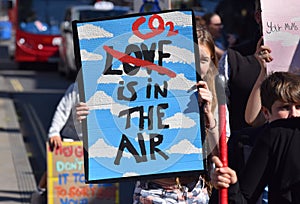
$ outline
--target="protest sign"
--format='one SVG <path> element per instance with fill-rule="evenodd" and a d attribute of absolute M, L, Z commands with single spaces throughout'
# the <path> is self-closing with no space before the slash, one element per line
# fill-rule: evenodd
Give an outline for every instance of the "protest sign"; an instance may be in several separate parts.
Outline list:
<path fill-rule="evenodd" d="M 299 15 L 300 1 L 298 0 L 292 0 L 288 1 L 282 0 L 276 0 L 275 4 L 273 0 L 261 0 L 263 29 L 264 44 L 270 47 L 272 51 L 271 54 L 274 59 L 272 62 L 267 65 L 269 73 L 275 71 L 287 71 L 291 72 L 300 73 L 300 13 Z"/>
<path fill-rule="evenodd" d="M 198 72 L 200 63 L 197 61 L 199 57 L 193 12 L 189 10 L 182 11 L 166 11 L 155 13 L 147 13 L 130 15 L 114 18 L 89 21 L 73 21 L 74 40 L 77 63 L 81 65 L 82 80 L 79 84 L 82 90 L 81 99 L 88 104 L 90 111 L 83 129 L 85 153 L 85 173 L 87 182 L 99 182 L 149 176 L 153 177 L 176 173 L 199 172 L 204 170 L 202 151 L 203 127 L 197 98 L 198 94 L 195 84 L 199 78 Z"/>
<path fill-rule="evenodd" d="M 68 204 L 83 203 L 87 204 L 98 203 L 113 204 L 118 203 L 118 184 L 85 184 L 84 169 L 83 147 L 81 141 L 79 142 L 63 142 L 61 148 L 57 149 L 52 152 L 49 147 L 48 142 L 47 144 L 47 190 L 48 204 Z"/>

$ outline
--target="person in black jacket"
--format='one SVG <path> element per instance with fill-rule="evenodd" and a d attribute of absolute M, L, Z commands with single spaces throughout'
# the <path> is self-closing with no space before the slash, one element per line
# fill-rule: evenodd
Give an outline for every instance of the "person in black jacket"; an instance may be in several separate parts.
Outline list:
<path fill-rule="evenodd" d="M 286 72 L 275 72 L 263 81 L 261 88 L 261 97 L 262 111 L 266 119 L 270 122 L 272 122 L 271 125 L 266 124 L 262 126 L 254 128 L 247 128 L 232 135 L 228 143 L 228 150 L 229 164 L 230 168 L 223 172 L 219 167 L 223 167 L 218 158 L 214 158 L 217 167 L 212 175 L 212 181 L 216 188 L 227 187 L 229 183 L 235 184 L 235 177 L 239 178 L 241 186 L 241 194 L 237 193 L 237 184 L 230 188 L 230 200 L 238 203 L 242 203 L 246 200 L 251 203 L 255 203 L 262 192 L 262 190 L 267 183 L 271 192 L 269 194 L 270 203 L 273 202 L 273 192 L 275 188 L 276 190 L 282 187 L 277 186 L 273 186 L 272 179 L 277 180 L 274 178 L 267 177 L 272 175 L 270 173 L 278 168 L 278 163 L 274 166 L 268 164 L 269 160 L 271 162 L 278 160 L 272 157 L 273 153 L 276 157 L 278 153 L 289 145 L 285 143 L 280 149 L 276 149 L 277 153 L 272 152 L 278 147 L 272 147 L 276 145 L 273 136 L 265 136 L 266 132 L 277 123 L 272 121 L 300 116 L 300 76 Z M 234 179 L 227 183 L 226 183 L 226 178 Z M 267 168 L 272 171 L 265 175 Z M 284 138 L 280 142 L 284 142 Z M 281 172 L 277 172 L 276 173 L 281 174 Z M 245 164 L 248 159 L 247 165 Z M 249 159 L 247 158 L 251 155 Z"/>
<path fill-rule="evenodd" d="M 230 48 L 228 49 L 222 57 L 219 62 L 219 73 L 225 76 L 227 83 L 227 90 L 230 127 L 231 131 L 235 131 L 252 125 L 247 123 L 244 116 L 248 98 L 257 79 L 260 73 L 261 69 L 260 63 L 258 61 L 255 56 L 256 48 L 262 43 L 261 36 L 261 15 L 260 0 L 255 0 L 255 12 L 254 16 L 257 23 L 257 29 L 252 32 L 255 33 L 253 38 L 248 41 Z"/>
<path fill-rule="evenodd" d="M 300 204 L 300 164 L 299 160 L 300 150 L 300 118 L 296 116 L 296 118 L 284 119 L 274 121 L 266 128 L 258 139 L 255 145 L 245 168 L 240 177 L 237 177 L 235 171 L 228 167 L 222 167 L 222 162 L 216 157 L 213 158 L 216 168 L 217 176 L 214 177 L 215 181 L 216 188 L 229 187 L 229 203 L 255 203 L 257 199 L 262 192 L 265 186 L 269 185 L 269 194 L 268 198 L 270 204 L 276 203 L 281 204 Z"/>

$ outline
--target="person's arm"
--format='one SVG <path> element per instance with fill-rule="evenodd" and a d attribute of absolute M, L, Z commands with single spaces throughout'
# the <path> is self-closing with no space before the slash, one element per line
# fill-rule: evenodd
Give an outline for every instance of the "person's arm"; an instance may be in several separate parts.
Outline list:
<path fill-rule="evenodd" d="M 225 51 L 218 63 L 218 67 L 219 73 L 220 74 L 224 76 L 225 76 L 226 81 L 228 81 L 230 76 L 230 69 L 228 61 L 228 51 Z"/>
<path fill-rule="evenodd" d="M 260 86 L 264 79 L 266 78 L 267 74 L 267 69 L 266 62 L 270 62 L 274 59 L 270 56 L 271 51 L 269 47 L 268 46 L 260 45 L 262 42 L 263 38 L 262 38 L 258 41 L 257 46 L 257 48 L 255 54 L 256 59 L 258 60 L 261 66 L 261 70 L 259 75 L 253 87 L 248 99 L 245 111 L 245 120 L 249 125 L 253 126 L 257 126 L 261 125 L 266 121 L 261 113 L 261 109 L 260 90 Z"/>
<path fill-rule="evenodd" d="M 231 67 L 230 66 L 229 61 L 228 57 L 229 58 L 228 52 L 232 51 L 230 50 L 232 49 L 228 49 L 224 54 L 219 61 L 218 66 L 219 74 L 224 76 L 226 82 L 225 93 L 228 100 L 230 96 L 230 91 L 228 85 L 229 84 L 230 84 Z M 227 100 L 227 104 L 229 104 L 228 102 Z"/>
<path fill-rule="evenodd" d="M 206 124 L 207 136 L 206 140 L 209 146 L 209 152 L 217 151 L 218 138 L 218 125 L 213 113 L 212 112 L 212 102 L 213 96 L 211 92 L 208 87 L 207 83 L 204 81 L 200 81 L 197 83 L 199 98 L 199 105 L 203 105 L 203 109 L 205 116 L 206 120 Z M 217 155 L 217 152 L 212 153 Z"/>
<path fill-rule="evenodd" d="M 229 117 L 228 100 L 230 93 L 228 86 L 228 82 L 230 75 L 230 67 L 228 61 L 228 51 L 225 51 L 220 60 L 219 61 L 218 66 L 219 74 L 224 76 L 226 81 L 225 93 L 226 95 L 226 101 L 227 105 L 226 106 L 226 141 L 227 143 L 231 134 L 230 125 Z"/>
<path fill-rule="evenodd" d="M 50 146 L 54 148 L 52 149 L 59 148 L 61 145 L 62 139 L 60 133 L 63 128 L 65 125 L 71 113 L 72 107 L 74 103 L 73 101 L 72 94 L 74 86 L 74 84 L 73 84 L 69 86 L 69 87 L 62 98 L 57 106 L 56 110 L 54 114 L 48 134 Z"/>

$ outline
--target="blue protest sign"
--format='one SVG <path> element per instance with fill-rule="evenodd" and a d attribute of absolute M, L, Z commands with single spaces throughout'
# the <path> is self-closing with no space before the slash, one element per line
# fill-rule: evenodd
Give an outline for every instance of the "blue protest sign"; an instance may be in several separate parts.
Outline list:
<path fill-rule="evenodd" d="M 84 130 L 85 164 L 86 182 L 94 182 L 148 176 L 153 177 L 176 173 L 184 173 L 204 170 L 202 151 L 203 128 L 195 85 L 198 79 L 197 70 L 199 70 L 197 38 L 195 33 L 193 12 L 189 10 L 183 11 L 166 11 L 157 13 L 137 14 L 108 19 L 102 19 L 82 22 L 78 21 L 73 22 L 77 60 L 81 63 L 82 73 L 82 85 L 83 93 L 82 98 L 88 105 L 90 110 Z"/>

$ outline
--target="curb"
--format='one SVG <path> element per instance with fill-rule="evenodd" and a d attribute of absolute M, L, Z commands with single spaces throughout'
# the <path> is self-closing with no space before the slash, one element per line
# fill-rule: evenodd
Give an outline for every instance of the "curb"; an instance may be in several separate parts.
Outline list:
<path fill-rule="evenodd" d="M 9 93 L 3 90 L 0 90 L 0 116 L 1 114 L 0 123 L 0 160 L 1 166 L 0 171 L 0 175 L 3 175 L 0 179 L 0 195 L 1 199 L 0 203 L 10 204 L 13 203 L 30 203 L 31 194 L 36 188 L 36 183 L 31 166 L 29 161 L 22 134 L 21 134 L 16 112 L 13 102 L 13 100 L 9 97 Z M 0 76 L 0 86 L 5 85 L 3 76 Z"/>

